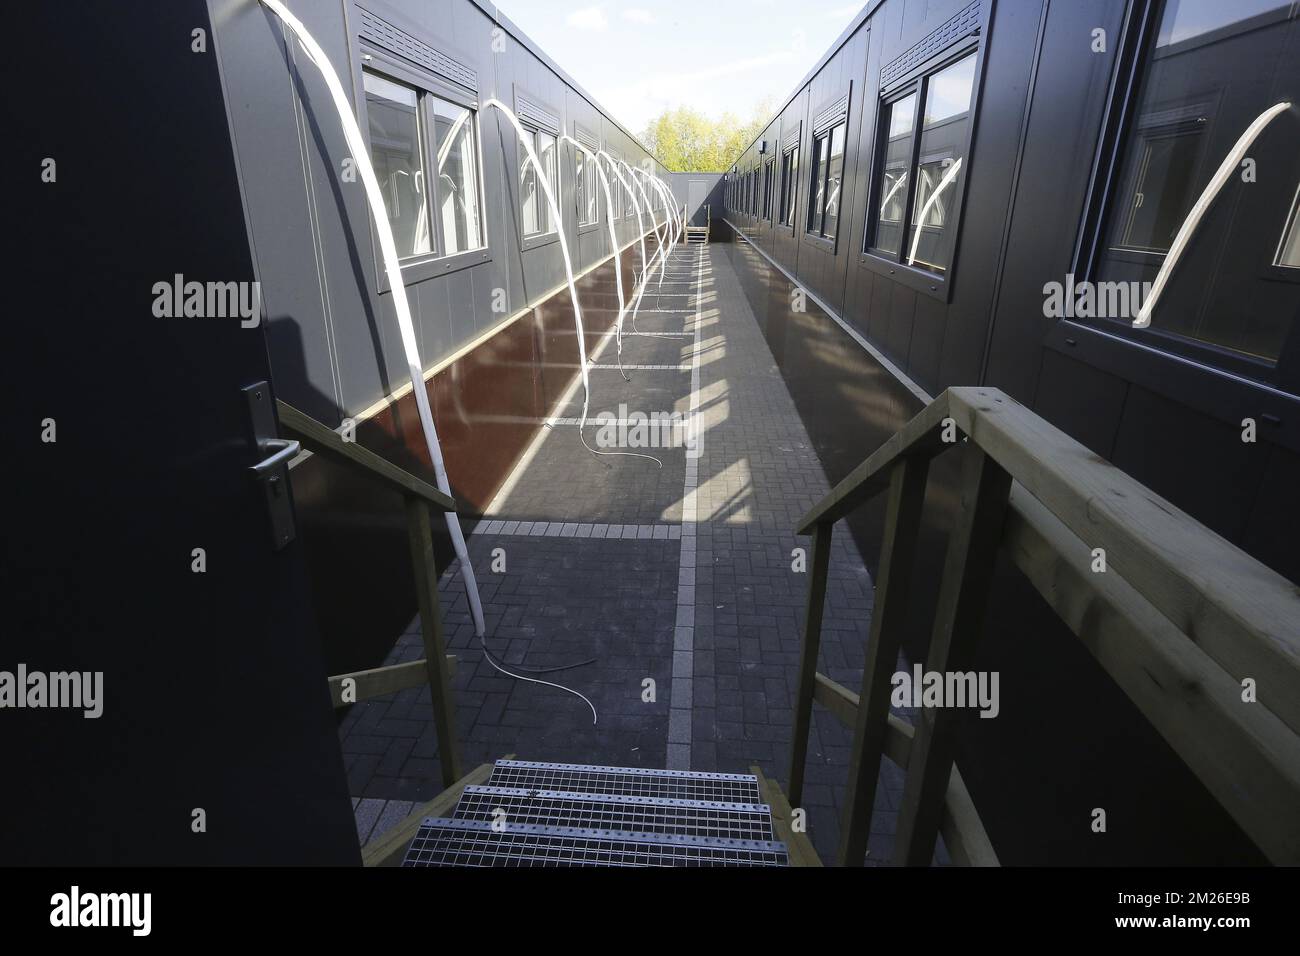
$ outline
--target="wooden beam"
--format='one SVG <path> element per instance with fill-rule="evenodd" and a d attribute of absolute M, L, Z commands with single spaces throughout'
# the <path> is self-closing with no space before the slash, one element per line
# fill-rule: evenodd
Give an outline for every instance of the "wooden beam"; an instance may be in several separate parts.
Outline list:
<path fill-rule="evenodd" d="M 483 784 L 489 779 L 494 767 L 494 763 L 484 763 L 445 789 L 431 800 L 414 808 L 409 815 L 362 848 L 363 867 L 391 867 L 400 865 L 412 840 L 426 817 L 448 817 L 467 786 Z M 515 755 L 511 754 L 502 759 L 512 759 Z"/>
<path fill-rule="evenodd" d="M 1011 477 L 996 461 L 973 442 L 967 450 L 959 509 L 949 540 L 930 644 L 925 659 L 926 670 L 942 673 L 969 671 L 984 619 L 1007 507 Z M 927 866 L 931 863 L 954 758 L 956 712 L 952 707 L 925 708 L 921 709 L 917 731 L 913 741 L 895 841 L 894 863 Z"/>
<path fill-rule="evenodd" d="M 821 867 L 822 863 L 805 830 L 799 831 L 793 830 L 793 811 L 788 800 L 777 784 L 764 776 L 760 767 L 754 764 L 750 769 L 758 778 L 760 795 L 765 803 L 769 806 L 776 838 L 786 844 L 791 866 L 804 866 Z"/>
<path fill-rule="evenodd" d="M 952 414 L 958 426 L 1091 548 L 1105 548 L 1107 564 L 1239 682 L 1249 677 L 1256 682 L 1259 704 L 1273 711 L 1295 732 L 1300 734 L 1300 589 L 996 389 L 960 388 L 950 390 Z"/>
<path fill-rule="evenodd" d="M 859 695 L 819 672 L 816 676 L 814 699 L 847 727 L 852 728 L 856 725 L 860 699 Z M 906 771 L 910 753 L 911 740 L 914 732 L 912 726 L 890 712 L 887 716 L 886 730 L 883 740 L 883 755 Z"/>
<path fill-rule="evenodd" d="M 337 708 L 418 686 L 427 682 L 427 662 L 423 659 L 331 676 L 328 679 L 333 706 Z M 353 699 L 346 701 L 342 700 L 343 682 L 348 679 L 354 680 Z M 446 657 L 449 676 L 454 676 L 457 658 L 449 653 Z"/>
<path fill-rule="evenodd" d="M 455 710 L 446 658 L 437 590 L 438 575 L 434 559 L 430 514 L 427 502 L 416 495 L 406 495 L 404 503 L 408 524 L 408 539 L 421 625 L 427 675 L 431 690 L 433 714 L 444 784 L 449 787 L 461 776 L 458 747 L 455 732 Z"/>
<path fill-rule="evenodd" d="M 802 795 L 815 679 L 819 650 L 833 528 L 830 524 L 819 524 L 813 528 L 811 567 L 808 576 L 808 590 L 793 720 L 790 773 L 790 799 L 796 806 L 802 802 Z"/>
<path fill-rule="evenodd" d="M 953 861 L 961 866 L 996 866 L 1000 864 L 959 769 L 954 763 L 945 796 L 940 826 L 940 831 Z M 823 674 L 818 673 L 815 699 L 847 726 L 854 726 L 859 705 L 859 696 Z M 889 713 L 883 753 L 902 769 L 907 770 L 915 730 L 912 725 Z"/>
<path fill-rule="evenodd" d="M 870 456 L 841 481 L 810 511 L 804 516 L 796 530 L 800 534 L 807 534 L 815 524 L 831 523 L 843 517 L 888 486 L 893 463 L 902 456 L 927 459 L 953 446 L 943 441 L 943 420 L 949 417 L 949 392 L 945 391 L 873 452 Z"/>
<path fill-rule="evenodd" d="M 841 866 L 861 866 L 865 857 L 890 703 L 891 677 L 897 670 L 910 600 L 910 588 L 926 490 L 928 458 L 906 456 L 896 461 L 890 470 L 889 494 L 860 696 L 867 703 L 857 710 L 845 797 L 838 858 Z"/>
<path fill-rule="evenodd" d="M 1244 831 L 1276 865 L 1300 865 L 1300 738 L 1264 705 L 1242 701 L 1242 686 L 1114 570 L 1092 573 L 1090 547 L 1021 487 L 1014 487 L 1003 545 L 1011 560 Z"/>
<path fill-rule="evenodd" d="M 454 500 L 434 486 L 424 481 L 355 442 L 347 442 L 336 432 L 285 402 L 276 402 L 281 432 L 298 440 L 309 450 L 329 460 L 363 470 L 370 477 L 405 495 L 415 495 L 442 512 L 456 511 Z"/>

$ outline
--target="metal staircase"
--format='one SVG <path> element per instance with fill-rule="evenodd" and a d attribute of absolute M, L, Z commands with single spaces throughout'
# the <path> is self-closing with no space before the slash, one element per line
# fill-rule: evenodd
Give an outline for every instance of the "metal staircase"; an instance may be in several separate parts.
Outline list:
<path fill-rule="evenodd" d="M 613 866 L 620 867 L 677 866 L 777 867 L 790 865 L 786 843 L 775 839 L 770 806 L 761 802 L 759 780 L 753 775 L 497 760 L 485 785 L 466 785 L 450 817 L 425 817 L 406 854 L 403 866 Z"/>

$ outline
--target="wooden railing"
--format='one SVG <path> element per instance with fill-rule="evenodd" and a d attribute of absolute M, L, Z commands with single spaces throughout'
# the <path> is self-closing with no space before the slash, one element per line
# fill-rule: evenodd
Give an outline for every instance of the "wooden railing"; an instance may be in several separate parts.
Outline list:
<path fill-rule="evenodd" d="M 789 803 L 800 806 L 813 700 L 854 729 L 838 862 L 849 866 L 863 863 L 882 753 L 907 772 L 895 839 L 894 863 L 928 866 L 940 832 L 955 863 L 997 865 L 997 857 L 954 762 L 954 710 L 924 707 L 915 728 L 889 713 L 890 679 L 897 668 L 930 460 L 967 437 L 968 452 L 925 662 L 926 671 L 970 671 L 984 616 L 997 552 L 1004 552 L 1264 854 L 1275 863 L 1300 864 L 1300 589 L 994 388 L 949 388 L 865 460 L 803 519 L 797 531 L 812 535 L 812 559 L 794 724 Z M 833 523 L 881 491 L 889 495 L 860 697 L 816 672 Z"/>
<path fill-rule="evenodd" d="M 433 714 L 444 786 L 449 787 L 461 778 L 459 752 L 454 725 L 454 706 L 450 681 L 455 659 L 445 653 L 437 589 L 438 575 L 434 559 L 430 507 L 446 513 L 455 511 L 455 501 L 435 487 L 353 442 L 345 441 L 338 433 L 281 400 L 277 404 L 281 430 L 316 455 L 364 472 L 367 477 L 402 494 L 425 656 L 420 660 L 332 676 L 328 679 L 335 708 L 428 683 L 431 691 Z"/>

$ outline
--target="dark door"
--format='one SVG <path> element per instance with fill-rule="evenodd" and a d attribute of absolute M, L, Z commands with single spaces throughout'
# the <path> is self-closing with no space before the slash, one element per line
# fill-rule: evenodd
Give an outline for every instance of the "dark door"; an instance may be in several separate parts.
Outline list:
<path fill-rule="evenodd" d="M 25 4 L 15 53 L 33 58 L 10 81 L 10 186 L 20 201 L 7 230 L 22 253 L 7 283 L 7 451 L 18 478 L 7 504 L 0 681 L 27 673 L 25 704 L 35 704 L 33 673 L 48 677 L 45 706 L 0 708 L 3 763 L 0 863 L 357 863 L 360 857 L 298 540 L 276 548 L 263 489 L 248 469 L 263 458 L 251 438 L 246 385 L 271 379 L 262 327 L 228 311 L 251 286 L 220 287 L 193 315 L 170 316 L 160 282 L 252 283 L 254 275 L 208 13 L 202 0 L 146 4 Z M 93 706 L 51 707 L 56 684 L 66 703 L 76 689 L 93 695 L 96 673 L 102 673 L 101 693 Z"/>

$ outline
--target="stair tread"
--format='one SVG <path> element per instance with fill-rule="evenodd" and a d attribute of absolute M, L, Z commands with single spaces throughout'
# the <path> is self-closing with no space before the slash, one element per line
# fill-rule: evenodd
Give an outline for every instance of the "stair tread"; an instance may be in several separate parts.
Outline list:
<path fill-rule="evenodd" d="M 757 777 L 751 774 L 733 774 L 509 760 L 498 760 L 486 785 L 532 790 L 545 790 L 594 794 L 611 794 L 755 804 L 761 803 Z"/>
<path fill-rule="evenodd" d="M 659 866 L 788 866 L 788 853 L 785 844 L 778 841 L 734 839 L 520 823 L 509 823 L 498 829 L 489 821 L 426 817 L 408 851 L 403 866 L 609 866 L 638 867 Z"/>
<path fill-rule="evenodd" d="M 504 813 L 504 819 L 511 822 L 569 826 L 620 831 L 647 832 L 771 841 L 774 837 L 770 807 L 764 804 L 670 798 L 623 794 L 595 794 L 580 792 L 477 785 L 466 788 L 452 814 L 453 818 L 491 821 Z"/>

